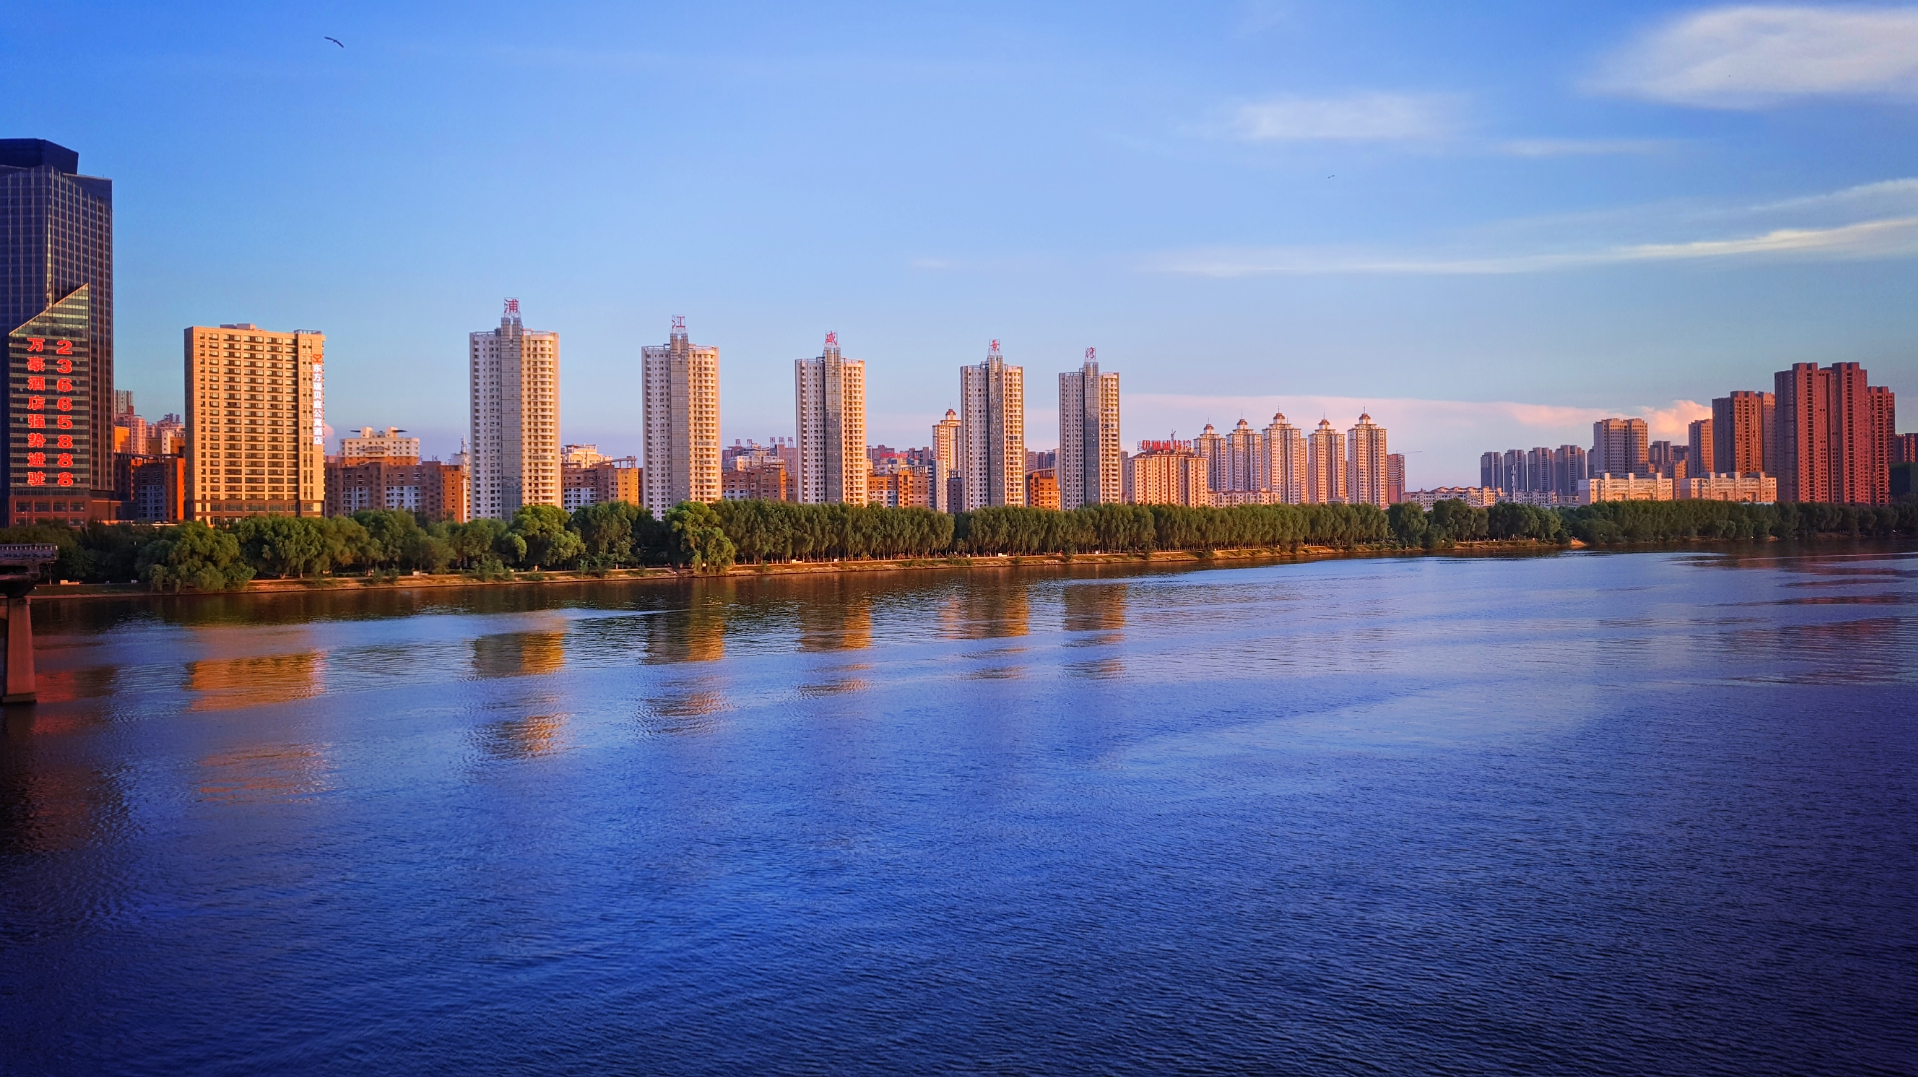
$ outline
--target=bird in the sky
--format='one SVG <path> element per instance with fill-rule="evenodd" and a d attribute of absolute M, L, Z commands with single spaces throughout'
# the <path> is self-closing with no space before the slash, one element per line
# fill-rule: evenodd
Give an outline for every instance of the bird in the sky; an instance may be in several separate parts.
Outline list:
<path fill-rule="evenodd" d="M 324 36 L 324 39 L 332 42 L 342 48 L 345 48 L 344 44 L 336 38 L 329 36 Z"/>

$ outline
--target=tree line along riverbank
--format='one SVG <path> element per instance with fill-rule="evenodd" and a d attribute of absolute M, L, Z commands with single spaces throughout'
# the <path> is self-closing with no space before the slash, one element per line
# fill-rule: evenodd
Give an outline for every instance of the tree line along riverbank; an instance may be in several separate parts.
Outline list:
<path fill-rule="evenodd" d="M 1274 505 L 1201 508 L 1167 505 L 1097 505 L 1068 511 L 1004 506 L 950 515 L 924 509 L 740 501 L 680 504 L 658 520 L 648 510 L 620 502 L 588 506 L 570 514 L 550 506 L 523 506 L 510 521 L 424 522 L 405 510 L 370 510 L 338 518 L 250 517 L 228 526 L 115 524 L 41 525 L 0 529 L 0 541 L 52 543 L 60 550 L 52 578 L 83 583 L 138 584 L 156 591 L 236 590 L 256 579 L 305 580 L 346 576 L 388 581 L 404 574 L 459 574 L 482 582 L 549 570 L 593 574 L 655 566 L 719 574 L 739 565 L 814 564 L 988 556 L 1136 555 L 1173 552 L 1438 549 L 1469 543 L 1614 545 L 1675 542 L 1918 536 L 1918 503 L 1878 506 L 1791 503 L 1753 504 L 1700 501 L 1621 502 L 1553 509 L 1506 503 L 1486 509 L 1446 500 L 1428 512 L 1415 505 Z"/>

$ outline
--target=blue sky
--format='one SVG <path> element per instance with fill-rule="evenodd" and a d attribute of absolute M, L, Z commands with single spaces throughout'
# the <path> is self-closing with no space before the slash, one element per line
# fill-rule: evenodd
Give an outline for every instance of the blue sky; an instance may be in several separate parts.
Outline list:
<path fill-rule="evenodd" d="M 1479 450 L 1587 440 L 1593 416 L 1643 414 L 1668 435 L 1729 388 L 1761 388 L 1789 361 L 1856 361 L 1918 405 L 1918 7 L 1346 3 L 835 5 L 8 5 L 2 17 L 11 56 L 36 55 L 41 74 L 10 80 L 1 110 L 7 135 L 50 138 L 80 151 L 83 170 L 116 180 L 119 380 L 150 416 L 181 407 L 181 327 L 231 320 L 328 332 L 331 425 L 403 425 L 449 453 L 465 430 L 465 333 L 496 324 L 501 296 L 520 297 L 528 326 L 561 332 L 564 438 L 638 450 L 637 352 L 683 313 L 696 341 L 721 347 L 724 437 L 791 433 L 791 360 L 816 353 L 827 329 L 867 363 L 872 440 L 920 445 L 992 338 L 1028 372 L 1028 444 L 1056 443 L 1054 376 L 1092 347 L 1123 379 L 1128 441 L 1271 416 L 1348 426 L 1361 407 L 1390 429 L 1417 486 L 1474 481 Z"/>

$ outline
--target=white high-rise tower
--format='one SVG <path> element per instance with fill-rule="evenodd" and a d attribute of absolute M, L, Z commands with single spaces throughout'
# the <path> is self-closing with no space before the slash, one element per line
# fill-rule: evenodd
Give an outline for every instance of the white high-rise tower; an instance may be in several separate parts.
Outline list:
<path fill-rule="evenodd" d="M 674 317 L 668 345 L 642 347 L 643 461 L 642 502 L 658 518 L 682 501 L 717 502 L 721 498 L 718 348 L 690 345 L 683 317 Z"/>
<path fill-rule="evenodd" d="M 1057 470 L 1061 509 L 1071 510 L 1087 504 L 1120 503 L 1123 499 L 1122 447 L 1120 431 L 1120 390 L 1118 373 L 1100 373 L 1094 348 L 1086 348 L 1086 360 L 1079 371 L 1059 374 L 1059 408 L 1060 442 Z"/>
<path fill-rule="evenodd" d="M 987 358 L 979 364 L 961 367 L 961 467 L 964 472 L 965 510 L 994 506 L 1021 506 L 1025 504 L 1025 463 L 1023 387 L 1023 368 L 1004 364 L 997 340 L 991 342 Z"/>
<path fill-rule="evenodd" d="M 842 358 L 836 333 L 828 332 L 821 356 L 795 361 L 796 428 L 799 453 L 797 500 L 802 503 L 866 504 L 870 461 L 867 455 L 864 362 Z"/>
<path fill-rule="evenodd" d="M 517 299 L 506 299 L 499 329 L 469 333 L 470 381 L 470 505 L 473 518 L 509 519 L 520 506 L 530 504 L 561 505 L 561 465 L 559 449 L 559 335 L 553 332 L 523 330 Z"/>

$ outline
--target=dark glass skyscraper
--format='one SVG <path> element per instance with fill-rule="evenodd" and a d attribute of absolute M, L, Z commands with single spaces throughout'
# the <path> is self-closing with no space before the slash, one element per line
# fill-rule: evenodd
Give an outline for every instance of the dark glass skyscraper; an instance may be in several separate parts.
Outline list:
<path fill-rule="evenodd" d="M 41 139 L 0 139 L 0 330 L 11 333 L 86 287 L 88 378 L 80 404 L 85 412 L 87 473 L 74 487 L 60 491 L 70 507 L 50 513 L 56 518 L 86 515 L 98 518 L 109 514 L 113 495 L 112 414 L 114 340 L 112 181 L 78 174 L 78 153 Z M 5 423 L 11 437 L 20 418 L 8 413 Z M 18 510 L 10 507 L 8 523 L 18 522 Z M 72 503 L 90 500 L 84 509 Z"/>

